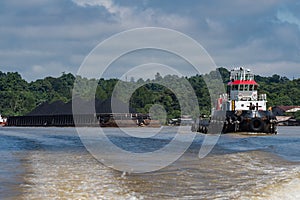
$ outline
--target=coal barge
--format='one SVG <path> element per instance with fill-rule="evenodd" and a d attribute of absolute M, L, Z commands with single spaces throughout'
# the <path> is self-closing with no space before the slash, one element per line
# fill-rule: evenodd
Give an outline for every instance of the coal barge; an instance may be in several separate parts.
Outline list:
<path fill-rule="evenodd" d="M 155 127 L 160 127 L 161 125 L 159 121 L 153 119 L 147 114 L 136 113 L 134 109 L 130 108 L 127 111 L 126 106 L 122 101 L 115 99 L 116 104 L 116 108 L 115 108 L 118 113 L 112 113 L 111 104 L 112 99 L 108 99 L 104 101 L 97 100 L 97 98 L 94 102 L 78 98 L 76 102 L 81 109 L 81 113 L 73 114 L 72 105 L 72 101 L 65 103 L 61 101 L 57 101 L 49 104 L 48 102 L 43 103 L 28 114 L 24 116 L 11 116 L 6 120 L 1 120 L 1 114 L 0 117 L 0 125 L 12 126 L 33 127 L 72 127 L 76 126 L 85 127 Z M 94 103 L 95 110 L 91 109 Z"/>
<path fill-rule="evenodd" d="M 267 98 L 266 94 L 258 94 L 258 85 L 249 69 L 248 69 L 242 67 L 231 70 L 230 81 L 227 85 L 227 93 L 220 95 L 220 97 L 217 101 L 217 105 L 212 113 L 212 117 L 209 118 L 202 115 L 192 126 L 192 131 L 207 133 L 209 128 L 212 123 L 222 123 L 223 125 L 222 133 L 256 133 L 277 134 L 277 121 L 272 111 L 267 109 Z"/>

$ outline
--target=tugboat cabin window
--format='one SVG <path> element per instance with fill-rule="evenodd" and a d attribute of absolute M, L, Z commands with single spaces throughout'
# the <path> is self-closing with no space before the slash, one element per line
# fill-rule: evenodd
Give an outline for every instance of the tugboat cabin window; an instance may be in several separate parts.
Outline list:
<path fill-rule="evenodd" d="M 238 90 L 243 91 L 244 89 L 244 85 L 240 85 L 240 89 Z"/>
<path fill-rule="evenodd" d="M 249 91 L 253 91 L 253 85 L 250 85 L 249 87 Z"/>
<path fill-rule="evenodd" d="M 258 86 L 256 85 L 254 85 L 254 90 L 257 90 L 258 88 Z"/>
<path fill-rule="evenodd" d="M 244 88 L 245 91 L 248 91 L 249 87 L 249 85 L 245 85 Z"/>
<path fill-rule="evenodd" d="M 233 85 L 232 88 L 232 90 L 238 90 L 238 85 Z"/>

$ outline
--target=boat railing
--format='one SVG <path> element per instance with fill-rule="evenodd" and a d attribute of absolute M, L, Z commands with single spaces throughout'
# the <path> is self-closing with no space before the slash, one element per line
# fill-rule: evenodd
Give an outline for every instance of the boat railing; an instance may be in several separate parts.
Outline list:
<path fill-rule="evenodd" d="M 260 101 L 266 101 L 267 99 L 267 95 L 265 94 L 259 94 L 258 99 Z"/>

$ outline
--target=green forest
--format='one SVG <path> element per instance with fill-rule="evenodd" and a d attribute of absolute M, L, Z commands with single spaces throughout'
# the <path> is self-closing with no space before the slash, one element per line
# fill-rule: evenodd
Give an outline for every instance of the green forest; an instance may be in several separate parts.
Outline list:
<path fill-rule="evenodd" d="M 71 102 L 74 82 L 80 83 L 81 91 L 74 91 L 82 98 L 89 99 L 93 93 L 96 99 L 103 101 L 110 98 L 116 85 L 121 88 L 124 94 L 118 94 L 121 100 L 126 99 L 126 90 L 137 88 L 132 94 L 130 100 L 130 106 L 140 113 L 148 113 L 153 104 L 160 104 L 166 111 L 168 118 L 180 117 L 181 111 L 180 105 L 177 97 L 174 93 L 186 93 L 189 91 L 185 88 L 186 83 L 190 83 L 196 95 L 201 113 L 209 113 L 210 107 L 210 96 L 203 77 L 208 75 L 198 75 L 190 77 L 178 77 L 174 75 L 169 75 L 162 77 L 158 72 L 153 79 L 162 84 L 153 83 L 149 80 L 140 79 L 135 81 L 132 78 L 129 82 L 121 81 L 117 79 L 100 79 L 100 80 L 77 77 L 70 73 L 64 73 L 59 77 L 48 77 L 27 83 L 18 72 L 9 72 L 5 73 L 0 71 L 0 111 L 3 116 L 14 116 L 25 115 L 30 112 L 35 108 L 45 102 L 51 103 L 56 101 Z M 292 80 L 276 74 L 269 77 L 255 76 L 256 80 L 260 86 L 259 93 L 266 93 L 268 98 L 268 106 L 283 105 L 300 105 L 300 78 Z M 222 76 L 224 87 L 229 80 L 229 71 L 224 68 L 218 68 L 219 71 Z M 172 91 L 167 83 L 176 84 L 177 91 Z M 185 111 L 186 114 L 192 114 L 195 108 L 187 108 Z M 191 100 L 186 98 L 190 94 L 184 94 L 182 98 L 187 102 Z M 93 83 L 97 85 L 96 93 L 92 88 Z M 214 72 L 209 75 L 213 76 Z"/>

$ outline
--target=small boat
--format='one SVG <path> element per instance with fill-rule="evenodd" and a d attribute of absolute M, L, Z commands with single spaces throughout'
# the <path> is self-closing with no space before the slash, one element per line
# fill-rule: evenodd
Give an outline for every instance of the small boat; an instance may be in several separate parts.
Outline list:
<path fill-rule="evenodd" d="M 2 127 L 6 125 L 7 123 L 7 118 L 2 117 L 1 113 L 0 115 L 0 127 Z"/>
<path fill-rule="evenodd" d="M 256 133 L 277 134 L 277 122 L 276 118 L 272 112 L 272 110 L 267 109 L 267 98 L 266 94 L 258 94 L 258 83 L 254 79 L 254 75 L 247 69 L 242 67 L 231 70 L 230 82 L 227 85 L 227 93 L 220 95 L 219 99 L 217 100 L 216 107 L 212 113 L 212 117 L 201 116 L 192 126 L 192 131 L 207 133 L 209 125 L 216 122 L 225 124 L 223 126 L 222 133 L 230 133 L 234 132 L 245 133 L 245 132 L 252 133 Z"/>

